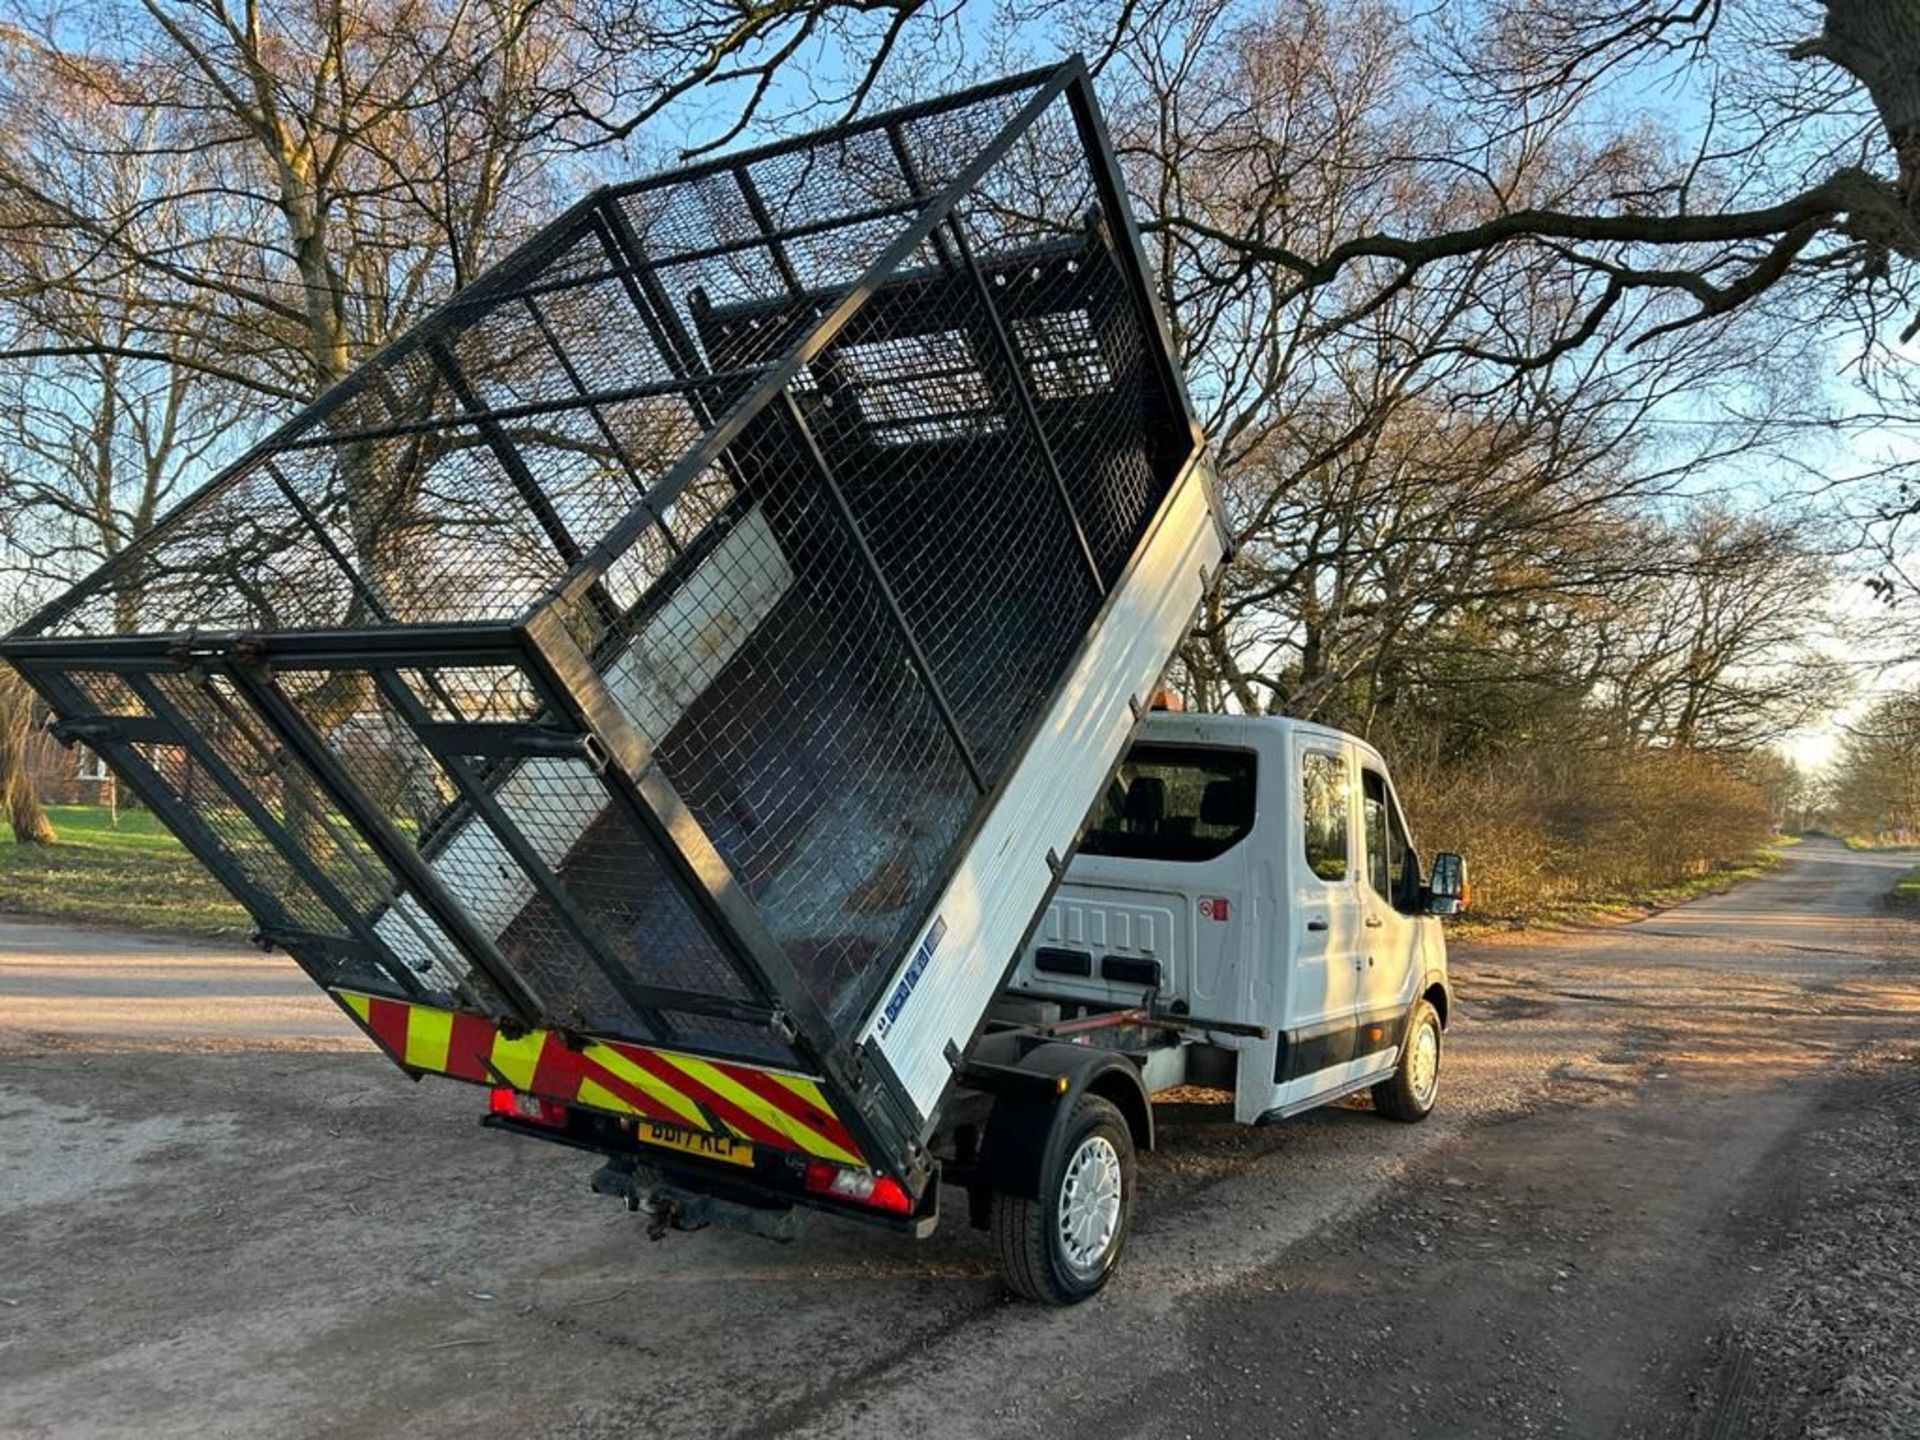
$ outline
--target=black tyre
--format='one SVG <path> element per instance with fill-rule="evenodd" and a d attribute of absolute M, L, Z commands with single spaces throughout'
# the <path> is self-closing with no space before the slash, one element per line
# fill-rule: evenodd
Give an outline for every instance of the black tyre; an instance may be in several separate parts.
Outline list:
<path fill-rule="evenodd" d="M 1371 1091 L 1376 1111 L 1389 1118 L 1410 1123 L 1424 1120 L 1432 1111 L 1437 1100 L 1442 1056 L 1442 1033 L 1438 1016 L 1431 1004 L 1423 999 L 1416 1001 L 1408 1017 L 1404 1044 L 1393 1076 L 1374 1085 Z"/>
<path fill-rule="evenodd" d="M 1035 1200 L 996 1192 L 993 1198 L 992 1227 L 1008 1286 L 1024 1298 L 1044 1304 L 1069 1305 L 1088 1299 L 1104 1286 L 1117 1267 L 1129 1231 L 1135 1181 L 1135 1153 L 1131 1133 L 1119 1109 L 1104 1098 L 1086 1094 L 1062 1120 Z"/>

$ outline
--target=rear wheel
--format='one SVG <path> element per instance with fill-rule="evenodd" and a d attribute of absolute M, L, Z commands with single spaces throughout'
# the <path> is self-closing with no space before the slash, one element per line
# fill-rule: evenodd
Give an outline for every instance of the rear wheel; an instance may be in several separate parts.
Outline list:
<path fill-rule="evenodd" d="M 1011 1288 L 1028 1300 L 1055 1305 L 1073 1304 L 1091 1297 L 1105 1285 L 1117 1266 L 1130 1226 L 1135 1174 L 1135 1154 L 1131 1134 L 1118 1108 L 1101 1096 L 1082 1096 L 1062 1121 L 1035 1199 L 996 1192 L 993 1198 L 992 1227 L 1005 1276 Z"/>
<path fill-rule="evenodd" d="M 1415 1002 L 1409 1017 L 1399 1060 L 1393 1075 L 1371 1088 L 1376 1111 L 1390 1118 L 1405 1122 L 1419 1122 L 1432 1112 L 1437 1099 L 1441 1060 L 1441 1029 L 1437 1013 L 1429 1002 L 1423 999 Z"/>

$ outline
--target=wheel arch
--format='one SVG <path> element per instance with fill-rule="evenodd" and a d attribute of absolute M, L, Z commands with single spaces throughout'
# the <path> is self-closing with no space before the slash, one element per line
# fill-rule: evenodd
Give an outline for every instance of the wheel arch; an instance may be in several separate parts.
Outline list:
<path fill-rule="evenodd" d="M 1136 1151 L 1145 1152 L 1154 1149 L 1155 1137 L 1152 1104 L 1138 1073 L 1131 1064 L 1122 1061 L 1117 1065 L 1102 1068 L 1089 1079 L 1082 1092 L 1101 1096 L 1115 1105 L 1127 1122 Z M 1063 1103 L 1071 1103 L 1072 1091 Z"/>
<path fill-rule="evenodd" d="M 1093 1095 L 1112 1103 L 1125 1121 L 1136 1152 L 1154 1148 L 1154 1126 L 1151 1102 L 1138 1070 L 1125 1058 L 1097 1047 L 1054 1042 L 1036 1046 L 1020 1058 L 1016 1067 L 1065 1082 L 1046 1095 L 1007 1092 L 996 1097 L 988 1119 L 981 1163 L 982 1177 L 991 1188 L 1031 1198 L 1035 1196 L 1061 1122 L 1084 1096 Z"/>

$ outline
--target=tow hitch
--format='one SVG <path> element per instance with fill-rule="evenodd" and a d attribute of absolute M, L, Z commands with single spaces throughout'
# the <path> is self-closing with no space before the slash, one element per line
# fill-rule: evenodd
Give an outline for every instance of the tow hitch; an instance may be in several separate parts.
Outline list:
<path fill-rule="evenodd" d="M 658 1242 L 671 1230 L 691 1232 L 715 1226 L 785 1243 L 796 1241 L 806 1233 L 811 1215 L 793 1205 L 780 1208 L 746 1204 L 677 1187 L 643 1167 L 614 1163 L 603 1167 L 591 1178 L 593 1192 L 622 1198 L 630 1212 L 646 1214 L 648 1239 Z"/>

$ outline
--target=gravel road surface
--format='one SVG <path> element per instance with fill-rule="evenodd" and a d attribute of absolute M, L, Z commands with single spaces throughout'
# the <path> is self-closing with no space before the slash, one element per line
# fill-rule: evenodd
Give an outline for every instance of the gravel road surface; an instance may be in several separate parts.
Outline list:
<path fill-rule="evenodd" d="M 1360 1102 L 1263 1129 L 1234 1127 L 1215 1106 L 1169 1107 L 1158 1152 L 1143 1161 L 1136 1231 L 1125 1270 L 1091 1305 L 1052 1313 L 1009 1302 L 961 1205 L 920 1245 L 830 1221 L 793 1248 L 713 1231 L 648 1244 L 638 1221 L 585 1189 L 590 1159 L 475 1129 L 480 1091 L 401 1077 L 285 961 L 5 920 L 0 940 L 0 1436 L 722 1436 L 1335 1436 L 1920 1437 L 1920 923 L 1884 910 L 1880 898 L 1912 857 L 1861 855 L 1815 840 L 1770 877 L 1630 926 L 1460 946 L 1441 1112 L 1421 1127 L 1383 1123 Z"/>

